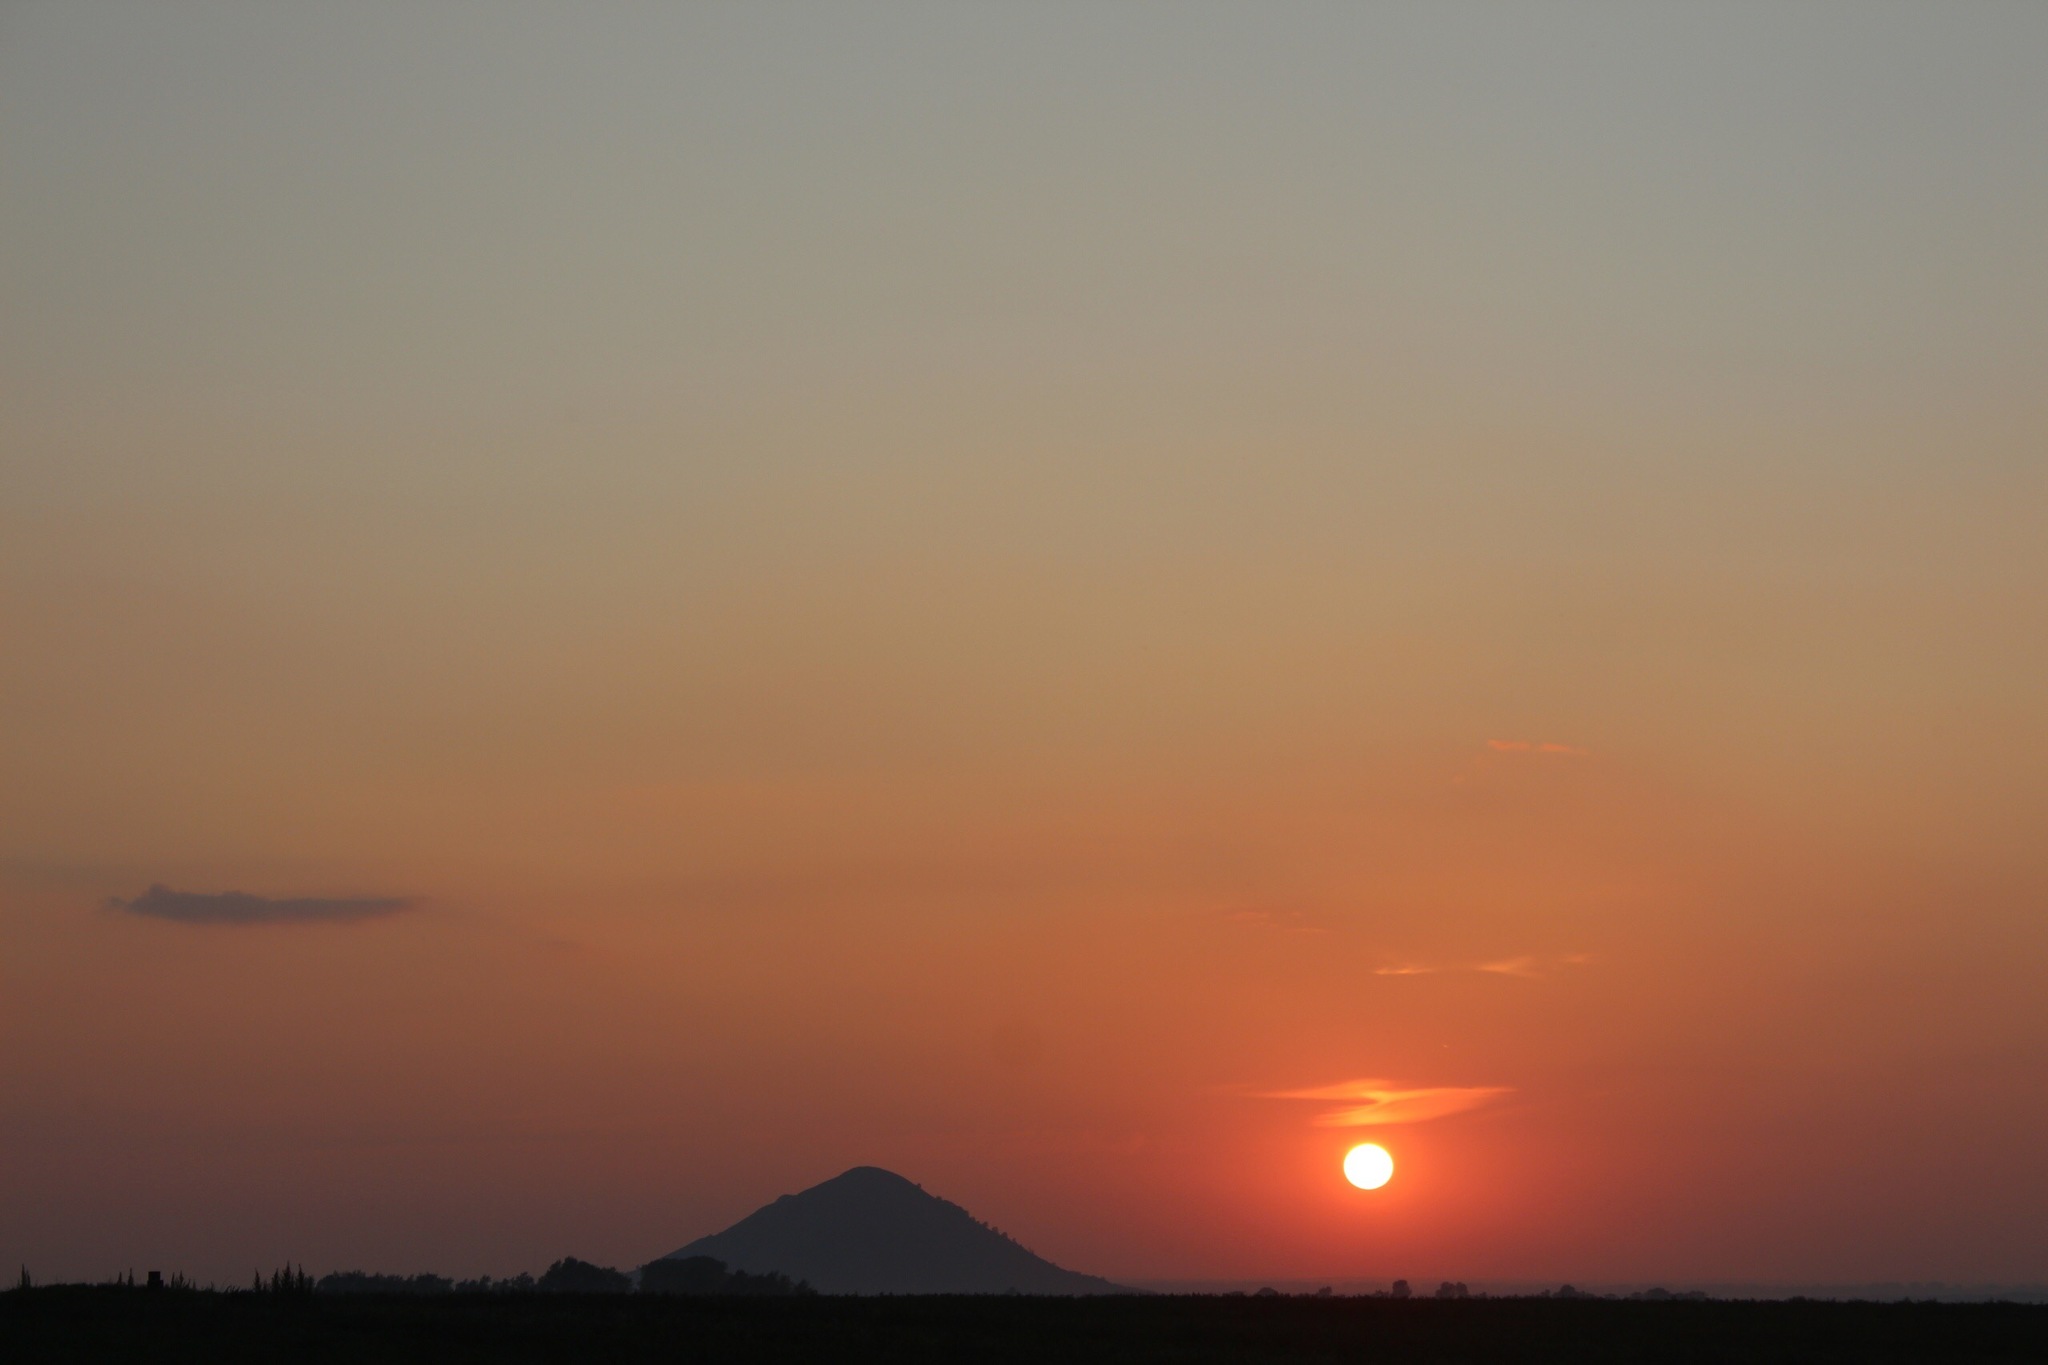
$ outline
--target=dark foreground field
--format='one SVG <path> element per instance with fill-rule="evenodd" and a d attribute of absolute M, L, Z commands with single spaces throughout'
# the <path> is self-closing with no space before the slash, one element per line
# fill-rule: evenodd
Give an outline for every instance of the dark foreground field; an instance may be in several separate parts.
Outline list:
<path fill-rule="evenodd" d="M 1474 1361 L 2048 1361 L 2048 1306 L 1993 1304 L 1845 1304 L 1814 1302 L 1640 1302 L 1502 1299 L 1464 1301 L 1282 1298 L 669 1298 L 658 1296 L 501 1295 L 381 1296 L 233 1294 L 63 1286 L 0 1294 L 0 1362 L 462 1362 L 921 1361 L 973 1362 Z"/>

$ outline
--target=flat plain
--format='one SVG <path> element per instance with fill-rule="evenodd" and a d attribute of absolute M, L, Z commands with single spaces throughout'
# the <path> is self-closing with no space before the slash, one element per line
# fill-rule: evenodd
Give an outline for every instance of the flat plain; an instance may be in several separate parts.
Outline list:
<path fill-rule="evenodd" d="M 2048 1358 L 2048 1305 L 1765 1301 L 1647 1302 L 1500 1298 L 1461 1301 L 1170 1296 L 1080 1298 L 973 1296 L 746 1298 L 563 1294 L 401 1296 L 231 1293 L 57 1286 L 0 1294 L 0 1358 L 14 1363 L 87 1361 L 510 1362 L 870 1361 L 1087 1362 L 1697 1362 L 2040 1361 Z"/>

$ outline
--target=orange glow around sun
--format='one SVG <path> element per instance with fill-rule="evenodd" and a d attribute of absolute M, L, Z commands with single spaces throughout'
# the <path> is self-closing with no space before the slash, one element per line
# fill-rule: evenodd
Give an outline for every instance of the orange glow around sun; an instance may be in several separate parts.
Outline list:
<path fill-rule="evenodd" d="M 1360 1189 L 1371 1190 L 1384 1186 L 1392 1177 L 1394 1165 L 1391 1155 L 1384 1147 L 1372 1142 L 1352 1147 L 1343 1160 L 1344 1174 L 1349 1182 Z"/>

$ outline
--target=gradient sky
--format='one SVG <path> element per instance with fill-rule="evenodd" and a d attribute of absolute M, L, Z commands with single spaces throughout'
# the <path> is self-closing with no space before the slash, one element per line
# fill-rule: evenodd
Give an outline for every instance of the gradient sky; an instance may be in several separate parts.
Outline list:
<path fill-rule="evenodd" d="M 239 1282 L 257 1265 L 505 1275 L 568 1255 L 635 1265 L 855 1163 L 890 1166 L 1071 1267 L 1120 1278 L 2048 1281 L 2048 389 L 2048 8 L 2038 4 L 673 6 L 416 3 L 275 5 L 10 3 L 0 18 L 0 1263 L 60 1279 L 152 1266 Z M 1395 1152 L 1395 1182 L 1370 1196 L 1341 1183 L 1341 1152 L 1368 1137 Z"/>

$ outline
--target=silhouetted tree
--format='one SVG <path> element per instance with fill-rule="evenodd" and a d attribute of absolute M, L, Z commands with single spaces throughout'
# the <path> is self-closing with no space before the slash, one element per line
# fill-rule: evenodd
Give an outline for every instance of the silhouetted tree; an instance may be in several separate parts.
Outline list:
<path fill-rule="evenodd" d="M 315 1285 L 313 1277 L 300 1266 L 294 1267 L 290 1262 L 272 1273 L 267 1287 L 269 1292 L 281 1294 L 297 1294 L 314 1292 Z M 260 1292 L 265 1288 L 259 1273 L 254 1288 Z"/>
<path fill-rule="evenodd" d="M 631 1277 L 613 1268 L 602 1267 L 570 1257 L 555 1262 L 538 1282 L 537 1288 L 543 1292 L 568 1293 L 625 1293 L 631 1291 Z"/>

